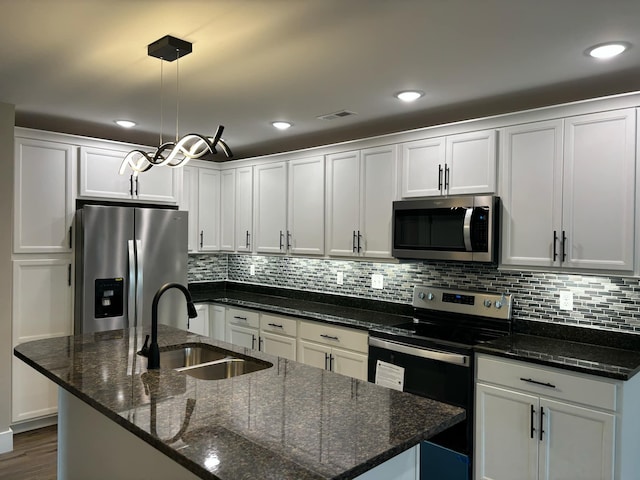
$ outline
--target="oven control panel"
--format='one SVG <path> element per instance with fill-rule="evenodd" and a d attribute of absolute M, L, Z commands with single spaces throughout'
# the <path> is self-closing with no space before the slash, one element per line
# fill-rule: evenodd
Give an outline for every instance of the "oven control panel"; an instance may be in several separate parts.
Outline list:
<path fill-rule="evenodd" d="M 464 314 L 482 316 L 501 319 L 511 319 L 512 295 L 505 293 L 491 293 L 444 289 L 427 286 L 414 286 L 414 292 L 412 306 L 418 308 Z"/>

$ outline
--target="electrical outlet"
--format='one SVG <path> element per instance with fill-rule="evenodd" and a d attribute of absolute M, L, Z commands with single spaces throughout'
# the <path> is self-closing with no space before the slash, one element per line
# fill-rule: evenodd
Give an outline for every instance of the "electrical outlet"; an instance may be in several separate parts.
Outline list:
<path fill-rule="evenodd" d="M 371 285 L 373 289 L 383 289 L 383 275 L 379 274 L 373 274 L 371 278 Z"/>
<path fill-rule="evenodd" d="M 336 281 L 338 285 L 343 285 L 344 280 L 344 276 L 342 271 L 338 272 L 337 273 Z"/>
<path fill-rule="evenodd" d="M 559 306 L 561 310 L 566 310 L 570 311 L 573 310 L 573 295 L 571 291 L 561 291 L 560 294 Z"/>
<path fill-rule="evenodd" d="M 255 275 L 255 265 L 251 264 L 253 265 L 250 265 L 250 272 L 249 272 L 251 276 Z"/>

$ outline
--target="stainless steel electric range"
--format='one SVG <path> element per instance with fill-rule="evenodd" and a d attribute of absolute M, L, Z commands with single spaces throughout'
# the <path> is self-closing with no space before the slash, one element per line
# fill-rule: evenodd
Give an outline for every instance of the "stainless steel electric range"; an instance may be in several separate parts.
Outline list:
<path fill-rule="evenodd" d="M 511 329 L 512 295 L 504 293 L 489 293 L 437 288 L 426 286 L 415 286 L 413 297 L 413 322 L 397 325 L 385 331 L 370 331 L 368 370 L 369 381 L 375 381 L 379 369 L 391 367 L 402 376 L 404 391 L 431 398 L 465 408 L 467 412 L 467 420 L 434 440 L 447 447 L 471 457 L 473 440 L 474 359 L 473 346 L 509 334 Z"/>

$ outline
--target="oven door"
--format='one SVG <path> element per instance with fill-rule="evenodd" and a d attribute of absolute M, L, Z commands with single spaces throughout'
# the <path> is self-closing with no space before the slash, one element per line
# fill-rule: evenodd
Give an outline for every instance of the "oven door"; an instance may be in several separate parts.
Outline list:
<path fill-rule="evenodd" d="M 378 360 L 404 368 L 404 391 L 458 406 L 467 409 L 471 403 L 472 370 L 470 366 L 471 356 L 466 354 L 432 349 L 383 338 L 369 337 L 368 380 L 374 383 Z"/>

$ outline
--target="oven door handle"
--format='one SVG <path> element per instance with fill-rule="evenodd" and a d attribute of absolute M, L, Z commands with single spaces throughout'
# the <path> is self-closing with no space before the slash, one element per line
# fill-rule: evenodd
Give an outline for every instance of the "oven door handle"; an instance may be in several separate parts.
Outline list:
<path fill-rule="evenodd" d="M 469 367 L 469 356 L 465 355 L 422 348 L 420 348 L 397 342 L 370 337 L 369 340 L 369 345 L 387 350 L 433 360 Z"/>

